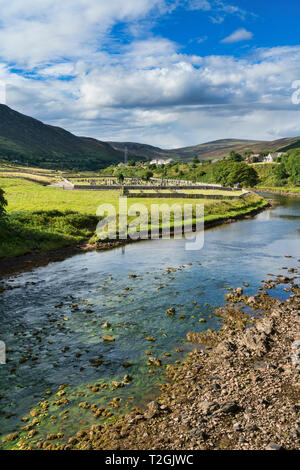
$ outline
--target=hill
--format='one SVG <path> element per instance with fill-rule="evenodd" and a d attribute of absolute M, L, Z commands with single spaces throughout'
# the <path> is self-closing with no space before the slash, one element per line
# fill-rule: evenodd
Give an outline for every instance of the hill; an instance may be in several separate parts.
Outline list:
<path fill-rule="evenodd" d="M 259 141 L 255 141 L 232 139 L 224 139 L 197 145 L 175 149 L 163 149 L 145 144 L 129 142 L 109 142 L 112 146 L 114 148 L 123 152 L 126 146 L 128 148 L 129 156 L 137 156 L 135 157 L 143 156 L 149 159 L 158 158 L 172 158 L 175 160 L 187 160 L 191 159 L 196 155 L 205 160 L 211 158 L 212 153 L 220 150 L 222 155 L 228 154 L 227 148 L 228 149 L 236 148 L 236 146 L 240 146 L 248 144 L 254 144 L 259 143 Z"/>
<path fill-rule="evenodd" d="M 124 157 L 120 151 L 114 149 L 107 143 L 90 138 L 78 137 L 67 131 L 61 128 L 47 125 L 33 118 L 29 117 L 17 112 L 6 106 L 0 104 L 0 159 L 13 162 L 46 168 L 63 169 L 71 169 L 94 170 L 123 161 Z"/>
<path fill-rule="evenodd" d="M 150 160 L 154 158 L 164 159 L 171 158 L 180 161 L 190 161 L 196 154 L 200 160 L 218 160 L 227 156 L 232 150 L 242 154 L 246 152 L 259 153 L 270 151 L 285 151 L 296 148 L 300 148 L 300 137 L 286 138 L 268 142 L 260 141 L 233 139 L 223 139 L 188 147 L 173 149 L 164 149 L 146 144 L 130 142 L 103 142 L 96 139 L 85 137 L 79 137 L 59 127 L 51 126 L 17 112 L 6 106 L 0 104 L 0 160 L 42 168 L 95 171 L 124 161 L 124 148 L 128 147 L 128 158 L 135 160 Z"/>
<path fill-rule="evenodd" d="M 124 151 L 126 145 L 129 153 L 129 158 L 133 156 L 137 158 L 143 156 L 148 159 L 157 158 L 172 158 L 175 160 L 186 161 L 191 160 L 196 154 L 200 160 L 218 160 L 228 156 L 231 151 L 235 151 L 241 153 L 250 152 L 255 153 L 272 152 L 277 151 L 284 152 L 294 148 L 300 148 L 300 137 L 287 138 L 271 141 L 258 141 L 250 140 L 228 139 L 223 139 L 197 145 L 175 149 L 171 149 L 167 150 L 145 144 L 126 142 L 109 142 L 116 150 Z"/>
<path fill-rule="evenodd" d="M 135 157 L 140 158 L 146 157 L 149 160 L 156 158 L 175 158 L 173 150 L 165 150 L 158 147 L 153 146 L 146 144 L 130 142 L 107 142 L 115 149 L 124 152 L 126 146 L 128 150 L 128 154 L 129 158 Z"/>

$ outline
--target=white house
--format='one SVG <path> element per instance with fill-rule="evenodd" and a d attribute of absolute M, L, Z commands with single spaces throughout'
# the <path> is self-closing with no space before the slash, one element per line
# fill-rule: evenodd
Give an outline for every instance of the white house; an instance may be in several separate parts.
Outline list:
<path fill-rule="evenodd" d="M 285 155 L 285 153 L 281 152 L 277 152 L 279 153 L 269 153 L 268 156 L 265 157 L 263 161 L 266 163 L 273 163 L 277 158 L 283 156 L 281 155 Z"/>
<path fill-rule="evenodd" d="M 154 159 L 150 161 L 150 165 L 154 165 L 152 164 L 159 165 L 165 165 L 174 161 L 174 160 L 170 158 L 165 160 L 161 159 Z"/>

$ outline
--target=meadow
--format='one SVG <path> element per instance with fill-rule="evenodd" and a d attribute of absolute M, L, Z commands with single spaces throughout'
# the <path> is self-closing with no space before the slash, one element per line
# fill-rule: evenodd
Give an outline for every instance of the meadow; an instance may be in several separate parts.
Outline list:
<path fill-rule="evenodd" d="M 48 251 L 58 248 L 75 245 L 86 240 L 96 241 L 95 230 L 98 220 L 96 213 L 98 206 L 102 204 L 112 204 L 118 213 L 120 192 L 116 190 L 100 191 L 78 190 L 65 190 L 61 188 L 45 186 L 21 179 L 0 177 L 0 186 L 5 192 L 5 196 L 8 202 L 6 219 L 0 223 L 0 257 L 12 257 L 27 253 Z M 233 200 L 228 199 L 220 200 L 192 199 L 178 198 L 174 199 L 154 198 L 129 198 L 128 207 L 136 203 L 145 205 L 150 210 L 152 204 L 178 204 L 183 205 L 189 203 L 193 206 L 193 216 L 194 218 L 196 204 L 205 204 L 205 220 L 211 222 L 231 218 L 248 213 L 255 209 L 263 207 L 266 203 L 262 198 L 254 194 L 250 194 L 241 198 Z"/>

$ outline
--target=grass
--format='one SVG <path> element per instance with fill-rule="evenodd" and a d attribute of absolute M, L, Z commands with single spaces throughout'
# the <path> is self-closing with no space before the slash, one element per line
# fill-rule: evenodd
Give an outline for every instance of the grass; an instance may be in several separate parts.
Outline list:
<path fill-rule="evenodd" d="M 17 178 L 30 178 L 42 183 L 47 183 L 49 184 L 55 182 L 55 178 L 51 176 L 46 176 L 41 173 L 35 173 L 16 171 L 8 171 L 2 170 L 0 174 L 2 176 L 0 177 Z"/>
<path fill-rule="evenodd" d="M 106 203 L 113 204 L 118 214 L 119 200 L 119 191 L 115 190 L 103 191 L 76 190 L 70 191 L 54 187 L 46 187 L 24 180 L 0 177 L 0 188 L 4 189 L 8 204 L 7 210 L 8 214 L 7 221 L 0 224 L 0 257 L 11 257 L 31 252 L 42 252 L 74 244 L 91 238 L 95 241 L 94 233 L 97 222 L 96 211 L 99 205 Z M 264 206 L 266 202 L 261 197 L 251 194 L 238 199 L 215 200 L 178 198 L 174 199 L 154 198 L 131 198 L 127 201 L 129 207 L 136 203 L 145 205 L 150 213 L 152 204 L 181 204 L 192 204 L 195 213 L 196 204 L 205 204 L 205 221 L 212 221 L 234 217 Z"/>
<path fill-rule="evenodd" d="M 275 186 L 261 186 L 261 184 L 258 188 L 259 190 L 272 191 L 288 193 L 299 193 L 300 195 L 300 187 L 296 187 L 290 186 L 292 187 L 280 186 L 281 187 Z"/>
<path fill-rule="evenodd" d="M 259 176 L 260 180 L 259 184 L 257 185 L 257 189 L 264 190 L 268 190 L 282 192 L 287 192 L 298 193 L 300 192 L 300 188 L 290 182 L 289 179 L 281 181 L 276 176 L 276 168 L 278 167 L 278 163 L 263 163 L 259 164 L 257 163 L 252 165 L 256 170 Z"/>
<path fill-rule="evenodd" d="M 6 219 L 1 221 L 0 226 L 0 258 L 6 257 L 10 258 L 31 252 L 45 252 L 64 247 L 75 245 L 83 240 L 90 238 L 94 233 L 97 222 L 96 216 L 90 216 L 72 212 L 46 211 L 34 212 L 24 211 L 10 214 Z"/>

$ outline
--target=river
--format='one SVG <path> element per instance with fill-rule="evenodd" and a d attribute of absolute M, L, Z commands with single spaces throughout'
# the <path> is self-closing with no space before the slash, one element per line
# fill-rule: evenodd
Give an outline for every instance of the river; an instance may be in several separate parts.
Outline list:
<path fill-rule="evenodd" d="M 144 241 L 105 252 L 81 254 L 4 280 L 3 285 L 14 287 L 0 294 L 0 339 L 7 344 L 7 364 L 0 366 L 0 426 L 2 435 L 18 430 L 25 423 L 20 420 L 39 402 L 49 400 L 48 418 L 42 419 L 36 439 L 49 432 L 60 431 L 67 437 L 74 434 L 78 429 L 98 421 L 90 409 L 83 409 L 77 405 L 84 402 L 107 408 L 113 397 L 120 400 L 109 408 L 114 414 L 140 405 L 159 392 L 158 384 L 165 378 L 162 371 L 167 364 L 182 359 L 193 346 L 185 341 L 186 332 L 219 328 L 219 319 L 214 314 L 213 308 L 222 305 L 228 289 L 250 284 L 243 290 L 247 294 L 254 294 L 263 279 L 267 278 L 269 273 L 287 273 L 286 268 L 295 266 L 295 257 L 299 258 L 300 218 L 300 199 L 272 195 L 274 206 L 253 218 L 207 230 L 203 249 L 199 251 L 185 251 L 185 240 L 162 240 Z M 152 368 L 154 373 L 149 373 L 146 350 L 162 361 L 162 368 Z M 121 382 L 126 373 L 133 379 L 123 387 L 113 390 L 112 381 Z M 288 295 L 279 287 L 271 294 L 283 298 Z M 58 406 L 52 402 L 64 397 L 68 399 L 68 404 Z M 166 310 L 174 306 L 177 313 L 172 317 L 166 314 Z M 62 384 L 68 384 L 59 398 L 56 394 Z M 103 335 L 112 335 L 116 341 L 103 341 Z M 125 362 L 132 363 L 129 368 L 124 367 Z M 111 325 L 107 328 L 103 327 L 106 321 Z M 149 336 L 156 341 L 146 341 Z"/>

